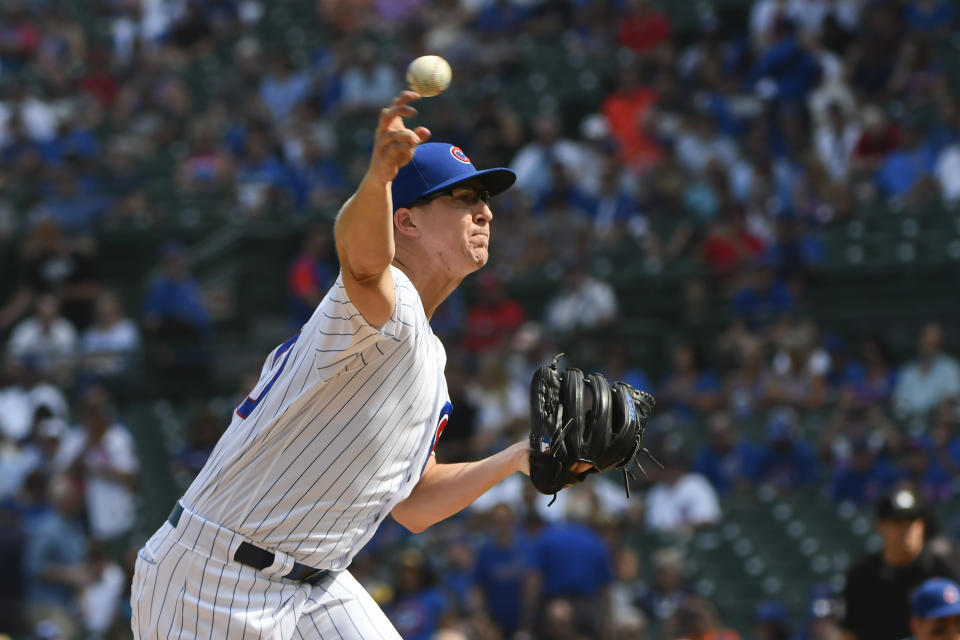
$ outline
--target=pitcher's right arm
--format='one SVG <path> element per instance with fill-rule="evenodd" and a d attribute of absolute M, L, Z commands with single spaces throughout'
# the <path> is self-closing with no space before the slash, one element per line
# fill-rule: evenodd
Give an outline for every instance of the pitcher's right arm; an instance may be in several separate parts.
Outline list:
<path fill-rule="evenodd" d="M 393 213 L 391 185 L 399 169 L 412 159 L 416 146 L 429 139 L 430 133 L 424 126 L 411 130 L 405 127 L 402 118 L 414 116 L 417 112 L 408 103 L 419 98 L 419 94 L 411 91 L 402 91 L 390 105 L 382 110 L 375 135 L 369 167 L 361 183 L 339 212 L 334 227 L 336 247 L 341 266 L 344 285 L 351 301 L 369 325 L 380 328 L 392 315 L 396 301 L 396 296 L 390 268 L 394 256 Z"/>

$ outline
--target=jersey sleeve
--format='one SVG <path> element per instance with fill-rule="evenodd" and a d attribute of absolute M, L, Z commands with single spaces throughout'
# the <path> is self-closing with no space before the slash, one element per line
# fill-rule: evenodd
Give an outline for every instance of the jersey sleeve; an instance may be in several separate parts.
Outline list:
<path fill-rule="evenodd" d="M 339 306 L 344 313 L 340 318 L 347 318 L 358 331 L 357 336 L 359 340 L 369 339 L 374 334 L 396 341 L 412 341 L 418 332 L 423 330 L 427 322 L 419 294 L 406 274 L 398 268 L 391 266 L 391 272 L 393 280 L 396 300 L 393 312 L 386 322 L 379 328 L 369 325 L 350 300 L 343 282 L 341 274 L 328 297 L 335 307 Z"/>
<path fill-rule="evenodd" d="M 320 376 L 324 378 L 345 366 L 365 365 L 387 355 L 402 345 L 411 345 L 430 329 L 418 292 L 407 276 L 397 268 L 391 267 L 396 295 L 396 302 L 392 314 L 380 328 L 369 324 L 350 299 L 343 282 L 342 273 L 323 299 L 302 331 L 317 356 L 315 363 Z M 277 353 L 268 358 L 268 363 L 277 358 Z"/>

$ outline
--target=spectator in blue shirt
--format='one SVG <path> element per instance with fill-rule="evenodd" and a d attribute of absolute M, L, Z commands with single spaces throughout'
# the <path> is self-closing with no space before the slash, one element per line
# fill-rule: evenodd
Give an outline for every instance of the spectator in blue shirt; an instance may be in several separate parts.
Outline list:
<path fill-rule="evenodd" d="M 176 242 L 168 242 L 161 248 L 161 273 L 149 287 L 144 310 L 144 323 L 150 328 L 156 329 L 166 323 L 174 323 L 188 326 L 198 331 L 207 332 L 211 327 L 211 320 L 197 285 L 188 272 L 183 246 Z"/>
<path fill-rule="evenodd" d="M 518 3 L 495 0 L 497 1 L 484 3 L 474 19 L 473 27 L 485 35 L 493 36 L 497 34 L 512 33 L 521 27 L 527 20 L 531 11 Z"/>
<path fill-rule="evenodd" d="M 610 618 L 608 592 L 613 579 L 612 559 L 604 541 L 596 531 L 588 525 L 593 506 L 591 495 L 581 492 L 571 494 L 567 500 L 567 520 L 550 523 L 533 543 L 531 556 L 532 564 L 527 580 L 523 625 L 528 628 L 535 623 L 532 611 L 543 612 L 551 601 L 568 600 L 573 607 L 577 628 L 585 637 L 598 638 L 603 636 L 602 630 Z"/>
<path fill-rule="evenodd" d="M 606 160 L 600 173 L 600 182 L 597 194 L 590 199 L 590 211 L 593 222 L 593 233 L 611 245 L 623 237 L 632 218 L 639 217 L 639 208 L 635 197 L 623 182 L 621 164 L 612 160 Z"/>
<path fill-rule="evenodd" d="M 867 338 L 861 343 L 860 352 L 862 363 L 858 362 L 852 364 L 846 372 L 843 382 L 844 387 L 850 391 L 858 402 L 864 405 L 885 403 L 893 393 L 897 378 L 897 371 L 893 363 L 892 351 L 886 341 L 879 334 Z"/>
<path fill-rule="evenodd" d="M 331 157 L 321 142 L 307 136 L 303 142 L 303 155 L 296 171 L 297 205 L 315 209 L 319 209 L 332 204 L 342 202 L 346 195 L 347 178 L 339 164 Z"/>
<path fill-rule="evenodd" d="M 732 301 L 732 313 L 744 321 L 752 331 L 762 330 L 774 321 L 792 311 L 795 306 L 793 295 L 787 285 L 776 277 L 776 264 L 768 256 L 758 260 L 746 275 L 744 285 L 734 293 Z"/>
<path fill-rule="evenodd" d="M 44 619 L 54 621 L 63 631 L 65 637 L 72 637 L 77 628 L 76 621 L 79 615 L 75 599 L 81 589 L 87 582 L 86 552 L 87 540 L 80 517 L 83 510 L 83 497 L 65 476 L 52 481 L 50 487 L 54 510 L 37 521 L 28 532 L 24 558 L 24 571 L 26 583 L 27 618 L 34 624 Z"/>
<path fill-rule="evenodd" d="M 261 215 L 271 207 L 293 204 L 296 196 L 296 184 L 293 175 L 272 150 L 269 136 L 265 131 L 255 130 L 247 134 L 244 144 L 244 156 L 238 163 L 235 178 L 235 185 L 237 202 L 243 212 L 252 216 Z"/>
<path fill-rule="evenodd" d="M 70 171 L 64 170 L 55 173 L 52 192 L 49 197 L 38 204 L 30 216 L 35 220 L 50 218 L 56 221 L 63 230 L 69 234 L 93 233 L 110 208 L 110 200 L 105 195 L 95 192 L 85 192 L 81 187 L 76 176 Z"/>
<path fill-rule="evenodd" d="M 933 504 L 940 503 L 950 499 L 953 493 L 953 478 L 933 454 L 933 443 L 929 438 L 917 437 L 907 440 L 899 461 L 899 467 L 904 479 L 917 489 L 921 494 L 926 502 Z"/>
<path fill-rule="evenodd" d="M 777 600 L 766 600 L 756 604 L 753 623 L 753 640 L 790 640 L 792 634 L 790 629 L 789 614 L 784 604 Z"/>
<path fill-rule="evenodd" d="M 446 597 L 434 584 L 435 578 L 423 555 L 415 549 L 409 549 L 401 553 L 396 573 L 394 599 L 385 609 L 386 614 L 402 637 L 406 640 L 430 640 L 439 627 L 442 616 L 447 613 L 450 607 Z"/>
<path fill-rule="evenodd" d="M 960 477 L 960 433 L 957 428 L 958 417 L 955 401 L 951 398 L 942 402 L 933 414 L 930 429 L 930 438 L 933 448 L 933 454 L 938 465 L 945 470 L 952 477 Z"/>
<path fill-rule="evenodd" d="M 796 27 L 793 22 L 787 19 L 780 19 L 774 28 L 777 41 L 759 58 L 751 71 L 749 80 L 761 94 L 783 102 L 799 103 L 805 99 L 807 95 L 820 82 L 821 70 L 818 61 L 802 44 L 796 36 Z M 763 83 L 773 83 L 769 90 Z"/>
<path fill-rule="evenodd" d="M 817 470 L 817 463 L 813 448 L 806 442 L 800 439 L 796 433 L 797 425 L 797 416 L 794 410 L 787 408 L 780 408 L 772 411 L 768 427 L 768 441 L 760 451 L 757 470 L 757 481 L 764 483 L 768 483 L 785 490 L 814 480 Z"/>
<path fill-rule="evenodd" d="M 826 256 L 826 249 L 819 237 L 808 229 L 804 220 L 794 215 L 782 215 L 777 219 L 776 230 L 776 238 L 764 259 L 776 265 L 776 274 L 778 279 L 788 283 L 800 278 L 806 277 L 810 269 L 823 262 Z"/>
<path fill-rule="evenodd" d="M 158 371 L 165 378 L 183 385 L 186 390 L 192 383 L 203 383 L 206 379 L 211 357 L 210 348 L 212 321 L 197 285 L 188 272 L 183 247 L 175 242 L 168 242 L 161 250 L 161 273 L 149 287 L 144 307 L 143 323 L 148 335 L 153 341 L 151 352 Z"/>
<path fill-rule="evenodd" d="M 916 123 L 904 122 L 901 132 L 901 142 L 899 148 L 888 155 L 879 168 L 875 177 L 876 185 L 884 195 L 910 199 L 936 194 L 938 190 L 933 178 L 937 157 L 935 150 L 923 142 Z"/>
<path fill-rule="evenodd" d="M 956 13 L 954 3 L 949 0 L 912 0 L 907 6 L 905 12 L 906 23 L 909 28 L 923 37 L 934 36 L 941 36 L 947 33 L 955 18 Z"/>
<path fill-rule="evenodd" d="M 288 53 L 285 48 L 281 48 L 275 55 L 272 71 L 263 78 L 260 87 L 260 94 L 261 98 L 275 120 L 282 121 L 303 101 L 308 97 L 311 86 L 309 75 L 303 71 L 296 70 Z"/>
<path fill-rule="evenodd" d="M 702 360 L 695 345 L 684 340 L 674 347 L 672 356 L 673 370 L 663 381 L 656 395 L 661 407 L 670 409 L 683 419 L 689 419 L 696 412 L 709 412 L 722 406 L 721 382 L 712 372 L 703 369 L 701 365 Z"/>
<path fill-rule="evenodd" d="M 831 498 L 838 502 L 849 501 L 859 505 L 868 505 L 873 503 L 897 483 L 899 476 L 894 468 L 882 459 L 876 456 L 865 439 L 858 439 L 853 442 L 849 465 L 835 472 L 830 484 Z"/>
<path fill-rule="evenodd" d="M 171 471 L 175 477 L 180 476 L 183 480 L 182 486 L 186 486 L 200 471 L 213 450 L 224 430 L 221 417 L 206 407 L 201 407 L 192 414 L 187 431 L 189 439 L 171 460 Z"/>
<path fill-rule="evenodd" d="M 692 470 L 705 476 L 719 493 L 724 493 L 736 487 L 741 487 L 750 483 L 755 478 L 758 455 L 756 447 L 736 433 L 730 414 L 725 411 L 714 413 L 710 418 L 708 429 L 709 439 L 699 453 Z"/>
<path fill-rule="evenodd" d="M 465 537 L 461 536 L 442 542 L 444 548 L 444 561 L 441 585 L 452 608 L 459 614 L 469 611 L 470 597 L 473 587 L 475 560 L 475 556 L 473 548 Z"/>
<path fill-rule="evenodd" d="M 652 390 L 653 386 L 647 374 L 641 369 L 628 361 L 627 354 L 624 349 L 617 346 L 607 350 L 606 357 L 600 369 L 609 380 L 623 381 L 637 389 L 646 390 Z"/>
<path fill-rule="evenodd" d="M 475 586 L 485 605 L 486 610 L 505 638 L 511 638 L 519 630 L 524 580 L 529 564 L 529 543 L 520 535 L 511 508 L 505 503 L 500 503 L 493 508 L 489 517 L 490 528 L 485 541 L 477 552 L 474 573 Z"/>

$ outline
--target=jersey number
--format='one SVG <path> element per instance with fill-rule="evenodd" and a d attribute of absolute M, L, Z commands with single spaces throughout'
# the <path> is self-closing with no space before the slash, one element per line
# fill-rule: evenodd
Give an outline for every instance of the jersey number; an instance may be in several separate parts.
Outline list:
<path fill-rule="evenodd" d="M 237 415 L 245 419 L 254 411 L 260 402 L 270 390 L 283 371 L 286 365 L 292 351 L 292 347 L 300 336 L 300 331 L 283 343 L 277 348 L 271 364 L 271 368 L 275 367 L 282 356 L 283 359 L 280 365 L 264 387 L 260 390 L 256 398 L 248 396 L 236 410 Z"/>

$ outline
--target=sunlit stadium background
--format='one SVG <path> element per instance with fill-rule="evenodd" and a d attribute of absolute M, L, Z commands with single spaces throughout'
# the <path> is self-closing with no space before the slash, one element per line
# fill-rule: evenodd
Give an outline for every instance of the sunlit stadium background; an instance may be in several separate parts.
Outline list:
<path fill-rule="evenodd" d="M 519 477 L 460 516 L 414 537 L 389 520 L 352 569 L 407 638 L 509 638 L 527 620 L 538 638 L 674 638 L 729 629 L 745 638 L 833 638 L 848 566 L 879 546 L 870 507 L 886 490 L 910 482 L 932 506 L 931 548 L 954 561 L 960 523 L 958 418 L 960 318 L 960 41 L 955 4 L 950 0 L 3 0 L 0 5 L 0 421 L 0 630 L 15 638 L 129 638 L 129 578 L 136 548 L 161 524 L 257 376 L 265 353 L 298 329 L 337 273 L 329 222 L 365 171 L 377 112 L 402 88 L 406 63 L 426 53 L 443 55 L 454 68 L 450 90 L 416 105 L 435 139 L 460 145 L 478 167 L 511 166 L 520 174 L 517 188 L 495 200 L 491 264 L 442 305 L 433 323 L 446 346 L 454 414 L 437 450 L 440 462 L 478 458 L 526 436 L 528 378 L 536 366 L 563 350 L 571 363 L 650 389 L 659 399 L 648 442 L 670 468 L 637 479 L 629 503 L 615 474 L 573 491 L 548 510 Z M 566 541 L 595 539 L 601 572 L 572 580 L 551 559 L 547 536 Z M 530 576 L 541 576 L 539 596 L 527 607 L 522 592 Z"/>

